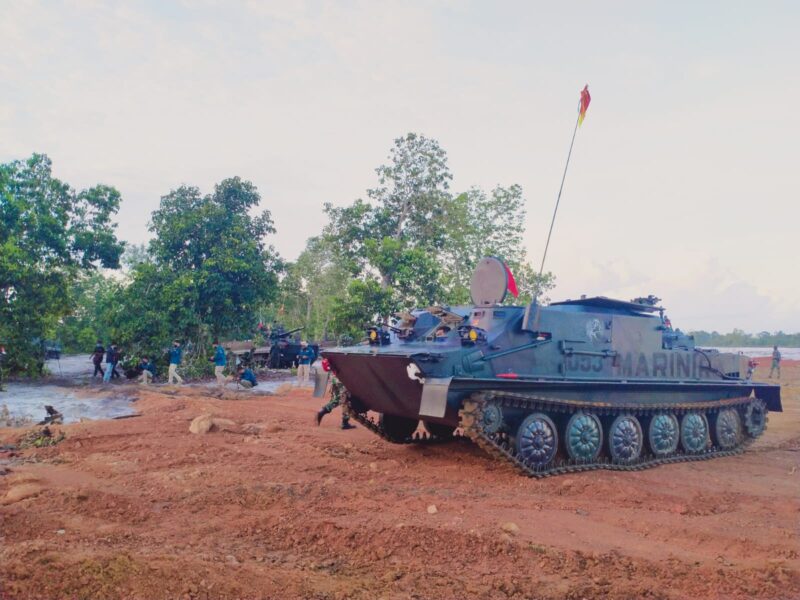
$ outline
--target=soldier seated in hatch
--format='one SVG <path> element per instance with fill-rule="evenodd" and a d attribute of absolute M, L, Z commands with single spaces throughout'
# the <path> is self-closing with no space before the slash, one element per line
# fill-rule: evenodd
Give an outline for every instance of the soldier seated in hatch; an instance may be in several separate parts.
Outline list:
<path fill-rule="evenodd" d="M 434 337 L 435 341 L 445 341 L 451 329 L 448 325 L 442 325 L 437 328 L 435 332 Z"/>

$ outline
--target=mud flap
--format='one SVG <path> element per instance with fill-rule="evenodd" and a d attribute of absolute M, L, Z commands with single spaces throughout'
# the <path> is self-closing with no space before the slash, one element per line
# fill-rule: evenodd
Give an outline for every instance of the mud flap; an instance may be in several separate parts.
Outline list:
<path fill-rule="evenodd" d="M 452 377 L 448 378 L 426 378 L 423 387 L 419 415 L 440 418 L 444 418 L 447 406 L 447 400 L 448 392 Z"/>
<path fill-rule="evenodd" d="M 313 397 L 319 398 L 324 396 L 329 382 L 330 372 L 321 369 L 317 369 L 315 373 Z"/>

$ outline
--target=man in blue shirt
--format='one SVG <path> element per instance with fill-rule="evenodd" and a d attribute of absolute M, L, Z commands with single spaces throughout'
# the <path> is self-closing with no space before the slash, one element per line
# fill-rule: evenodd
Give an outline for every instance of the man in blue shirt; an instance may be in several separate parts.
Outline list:
<path fill-rule="evenodd" d="M 113 376 L 119 378 L 120 376 L 116 369 L 116 367 L 120 359 L 120 353 L 116 344 L 112 343 L 109 347 L 106 354 L 106 370 L 103 379 L 104 383 L 109 383 L 112 377 Z"/>
<path fill-rule="evenodd" d="M 254 373 L 250 368 L 245 368 L 242 364 L 238 368 L 238 381 L 241 386 L 247 389 L 254 387 L 258 385 L 256 377 Z"/>
<path fill-rule="evenodd" d="M 314 352 L 304 340 L 301 344 L 301 349 L 297 356 L 298 367 L 297 371 L 298 385 L 306 385 L 309 383 L 310 367 L 316 357 Z"/>
<path fill-rule="evenodd" d="M 174 379 L 179 385 L 183 383 L 183 379 L 177 372 L 177 367 L 181 364 L 182 358 L 182 349 L 178 340 L 173 340 L 173 347 L 169 350 L 170 360 L 168 374 L 168 384 L 172 384 Z"/>
<path fill-rule="evenodd" d="M 214 363 L 214 372 L 217 382 L 221 386 L 225 386 L 226 378 L 224 375 L 224 371 L 226 364 L 226 354 L 224 349 L 217 339 L 213 342 L 214 354 L 212 359 Z"/>
<path fill-rule="evenodd" d="M 150 362 L 148 356 L 143 356 L 139 365 L 139 367 L 141 370 L 140 383 L 144 385 L 151 383 L 155 375 L 155 368 L 154 364 Z"/>

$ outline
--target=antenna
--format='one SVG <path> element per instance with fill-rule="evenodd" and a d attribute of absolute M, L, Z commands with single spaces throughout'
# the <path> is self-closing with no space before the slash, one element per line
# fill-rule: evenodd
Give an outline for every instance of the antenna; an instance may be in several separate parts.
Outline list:
<path fill-rule="evenodd" d="M 565 181 L 578 127 L 582 124 L 591 99 L 587 84 L 581 92 L 578 108 L 578 114 L 574 128 L 562 178 L 560 185 L 554 210 L 540 266 L 538 277 L 538 283 L 540 283 L 543 272 L 549 246 L 564 186 Z M 539 285 L 537 285 L 536 292 L 531 304 L 536 303 L 539 295 Z M 539 311 L 537 311 L 534 328 L 538 328 Z"/>
<path fill-rule="evenodd" d="M 588 89 L 588 83 L 581 92 L 578 108 L 579 109 L 574 128 L 562 178 L 560 185 L 554 210 L 539 271 L 539 279 L 541 279 L 550 242 L 558 209 L 559 207 L 570 160 L 578 127 L 582 124 L 591 99 Z M 538 287 L 537 292 L 534 302 L 538 297 Z"/>

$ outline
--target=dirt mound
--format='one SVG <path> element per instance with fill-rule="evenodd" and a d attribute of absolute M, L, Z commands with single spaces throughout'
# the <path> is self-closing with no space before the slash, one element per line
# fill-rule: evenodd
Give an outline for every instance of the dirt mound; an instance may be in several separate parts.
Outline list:
<path fill-rule="evenodd" d="M 677 464 L 631 473 L 601 471 L 539 480 L 526 479 L 465 441 L 433 446 L 392 446 L 363 430 L 340 431 L 336 413 L 315 428 L 312 417 L 322 402 L 295 387 L 282 395 L 223 399 L 202 388 L 173 390 L 157 387 L 141 391 L 137 418 L 63 426 L 66 438 L 55 446 L 7 452 L 7 475 L 0 477 L 0 598 L 521 598 L 772 598 L 800 598 L 800 547 L 796 530 L 800 512 L 800 387 L 800 365 L 784 366 L 785 414 L 771 414 L 768 433 L 744 455 L 705 462 Z M 0 445 L 14 443 L 20 431 L 0 429 Z M 204 435 L 190 433 L 190 425 L 198 418 L 210 425 Z"/>

